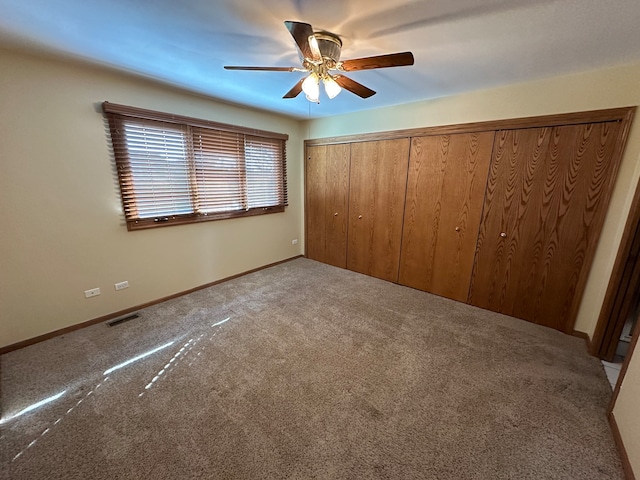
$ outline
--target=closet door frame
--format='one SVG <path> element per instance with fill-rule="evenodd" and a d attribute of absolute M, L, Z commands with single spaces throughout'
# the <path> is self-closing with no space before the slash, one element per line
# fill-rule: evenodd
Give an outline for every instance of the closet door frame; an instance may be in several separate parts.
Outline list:
<path fill-rule="evenodd" d="M 327 145 L 341 143 L 351 143 L 380 140 L 387 140 L 399 138 L 410 138 L 419 136 L 442 135 L 460 133 L 471 133 L 484 131 L 526 128 L 545 127 L 614 121 L 621 121 L 623 126 L 617 147 L 622 148 L 627 137 L 633 115 L 637 107 L 632 106 L 610 109 L 520 118 L 439 126 L 361 134 L 329 137 L 304 140 L 305 152 L 307 146 Z M 622 153 L 621 149 L 618 153 Z"/>
<path fill-rule="evenodd" d="M 640 270 L 640 219 L 640 182 L 635 192 L 610 279 L 590 347 L 590 352 L 595 356 L 611 362 L 615 356 L 617 344 L 628 316 L 632 308 L 632 301 L 635 294 L 640 287 L 640 280 L 637 275 Z M 635 343 L 640 332 L 638 324 L 633 335 Z"/>

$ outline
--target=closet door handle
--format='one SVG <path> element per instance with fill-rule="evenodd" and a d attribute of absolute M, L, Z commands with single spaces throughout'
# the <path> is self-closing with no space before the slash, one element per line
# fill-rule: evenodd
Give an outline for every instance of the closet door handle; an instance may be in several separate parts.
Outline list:
<path fill-rule="evenodd" d="M 360 215 L 359 214 L 358 219 L 362 219 L 362 215 Z"/>
<path fill-rule="evenodd" d="M 335 211 L 334 216 L 338 216 L 338 212 L 336 212 Z"/>
<path fill-rule="evenodd" d="M 458 225 L 456 228 L 455 226 L 455 231 L 458 232 L 460 231 L 460 227 Z"/>
<path fill-rule="evenodd" d="M 501 232 L 500 235 L 500 237 L 505 238 L 507 237 L 507 234 L 505 232 Z"/>

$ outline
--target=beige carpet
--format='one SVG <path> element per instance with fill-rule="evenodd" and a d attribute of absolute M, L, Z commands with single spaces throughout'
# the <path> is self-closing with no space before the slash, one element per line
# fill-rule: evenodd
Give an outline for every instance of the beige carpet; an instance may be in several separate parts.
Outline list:
<path fill-rule="evenodd" d="M 214 479 L 351 479 L 355 478 L 512 479 L 623 479 L 620 461 L 604 414 L 612 392 L 599 361 L 587 355 L 583 341 L 542 327 L 308 260 L 299 259 L 143 310 L 139 318 L 115 327 L 97 325 L 2 356 L 1 380 L 3 416 L 0 456 L 1 477 L 7 479 Z M 10 419 L 35 403 L 49 399 L 48 403 Z"/>

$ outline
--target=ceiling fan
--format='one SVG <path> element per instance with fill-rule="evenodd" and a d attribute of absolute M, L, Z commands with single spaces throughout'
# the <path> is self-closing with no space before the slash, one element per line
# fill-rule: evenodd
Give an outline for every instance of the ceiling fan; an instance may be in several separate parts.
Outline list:
<path fill-rule="evenodd" d="M 371 69 L 414 65 L 414 58 L 412 52 L 405 52 L 340 61 L 342 42 L 338 35 L 324 31 L 314 31 L 310 24 L 293 21 L 284 21 L 285 25 L 296 43 L 303 68 L 294 67 L 223 66 L 228 70 L 273 71 L 302 72 L 309 72 L 308 76 L 302 79 L 282 97 L 285 98 L 294 98 L 303 91 L 309 101 L 319 103 L 320 89 L 319 84 L 322 80 L 327 96 L 331 99 L 338 95 L 343 88 L 363 98 L 368 98 L 377 92 L 345 76 L 340 72 L 346 72 Z"/>

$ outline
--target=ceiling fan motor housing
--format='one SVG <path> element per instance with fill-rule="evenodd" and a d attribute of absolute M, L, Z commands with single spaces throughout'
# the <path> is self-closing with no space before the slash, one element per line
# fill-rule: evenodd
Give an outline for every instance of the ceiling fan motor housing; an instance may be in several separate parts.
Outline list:
<path fill-rule="evenodd" d="M 342 42 L 338 36 L 332 33 L 324 31 L 314 32 L 314 37 L 316 38 L 320 52 L 323 58 L 330 60 L 335 64 L 339 61 L 341 52 Z"/>

